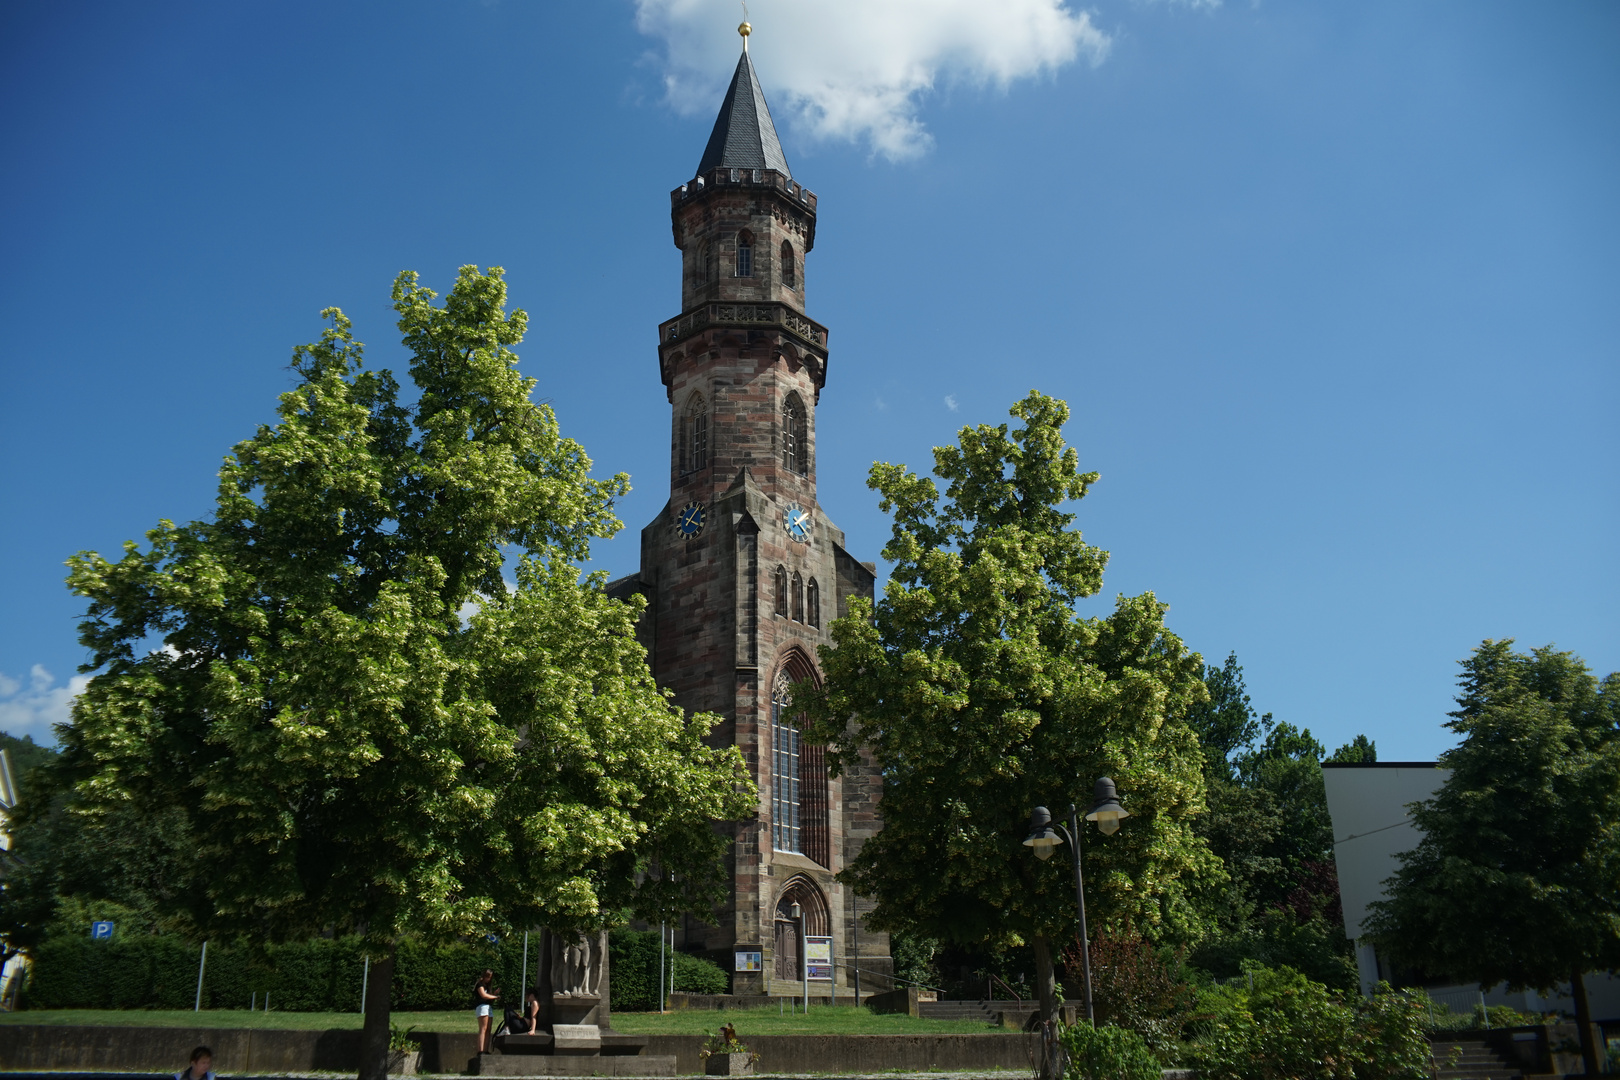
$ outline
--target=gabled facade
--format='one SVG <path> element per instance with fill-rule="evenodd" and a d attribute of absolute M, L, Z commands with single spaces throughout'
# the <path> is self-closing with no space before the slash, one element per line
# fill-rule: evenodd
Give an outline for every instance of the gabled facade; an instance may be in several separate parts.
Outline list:
<path fill-rule="evenodd" d="M 872 596 L 875 568 L 846 552 L 843 533 L 823 514 L 817 498 L 816 419 L 827 374 L 828 330 L 806 316 L 807 257 L 814 245 L 818 198 L 792 176 L 745 48 L 695 177 L 671 193 L 673 239 L 681 254 L 681 312 L 659 326 L 659 371 L 670 406 L 670 500 L 642 533 L 641 571 L 610 588 L 644 593 L 649 603 L 642 630 L 656 677 L 683 708 L 722 716 L 712 741 L 739 746 L 759 786 L 757 817 L 734 827 L 730 902 L 712 914 L 692 913 L 676 934 L 685 949 L 707 952 L 731 970 L 736 952 L 763 954 L 763 971 L 734 973 L 734 993 L 799 993 L 800 934 L 833 936 L 837 992 L 848 995 L 857 938 L 862 972 L 890 972 L 887 938 L 856 927 L 855 901 L 833 877 L 879 827 L 880 776 L 869 766 L 830 778 L 821 748 L 804 745 L 784 701 L 791 682 L 819 678 L 817 656 L 830 621 L 846 611 L 850 596 Z M 888 986 L 865 976 L 862 992 Z"/>

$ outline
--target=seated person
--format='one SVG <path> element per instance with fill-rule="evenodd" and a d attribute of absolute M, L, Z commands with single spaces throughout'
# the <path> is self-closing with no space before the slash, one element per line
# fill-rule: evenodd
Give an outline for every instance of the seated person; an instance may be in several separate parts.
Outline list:
<path fill-rule="evenodd" d="M 507 1034 L 534 1034 L 537 1029 L 540 1004 L 537 991 L 531 987 L 526 993 L 524 1010 L 521 1014 L 515 1009 L 506 1010 L 504 1026 Z"/>

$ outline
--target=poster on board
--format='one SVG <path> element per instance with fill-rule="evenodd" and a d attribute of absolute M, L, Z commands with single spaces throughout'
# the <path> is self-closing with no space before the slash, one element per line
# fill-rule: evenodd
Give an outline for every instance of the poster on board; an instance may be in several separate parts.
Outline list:
<path fill-rule="evenodd" d="M 833 981 L 832 945 L 832 938 L 824 936 L 806 936 L 804 940 L 806 968 L 806 976 L 809 981 Z"/>
<path fill-rule="evenodd" d="M 753 972 L 763 970 L 762 951 L 735 951 L 735 965 L 734 970 L 738 972 Z"/>

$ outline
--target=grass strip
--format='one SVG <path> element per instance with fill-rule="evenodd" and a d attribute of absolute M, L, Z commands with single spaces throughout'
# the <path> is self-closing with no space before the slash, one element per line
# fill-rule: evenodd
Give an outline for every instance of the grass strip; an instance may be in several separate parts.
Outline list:
<path fill-rule="evenodd" d="M 890 1014 L 874 1014 L 863 1007 L 812 1005 L 809 1012 L 787 1013 L 775 1005 L 733 1010 L 683 1010 L 666 1013 L 614 1012 L 613 1029 L 629 1034 L 699 1034 L 715 1031 L 723 1024 L 732 1023 L 745 1042 L 748 1036 L 803 1034 L 953 1034 L 986 1033 L 1001 1030 L 979 1021 L 922 1019 Z M 25 1010 L 0 1014 L 0 1024 L 33 1024 L 59 1026 L 119 1026 L 306 1030 L 359 1029 L 363 1023 L 360 1013 L 255 1011 L 241 1010 Z M 470 1009 L 444 1012 L 393 1012 L 391 1025 L 420 1031 L 476 1033 L 476 1024 Z"/>

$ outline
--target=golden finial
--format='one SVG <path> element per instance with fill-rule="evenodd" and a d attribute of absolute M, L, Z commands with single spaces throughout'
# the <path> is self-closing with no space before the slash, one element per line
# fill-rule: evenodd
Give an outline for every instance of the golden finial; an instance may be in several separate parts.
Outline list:
<path fill-rule="evenodd" d="M 751 33 L 751 26 L 747 19 L 748 14 L 746 0 L 742 0 L 742 4 L 744 19 L 738 26 L 738 33 L 743 39 L 744 48 L 746 53 L 748 45 L 748 38 Z"/>

